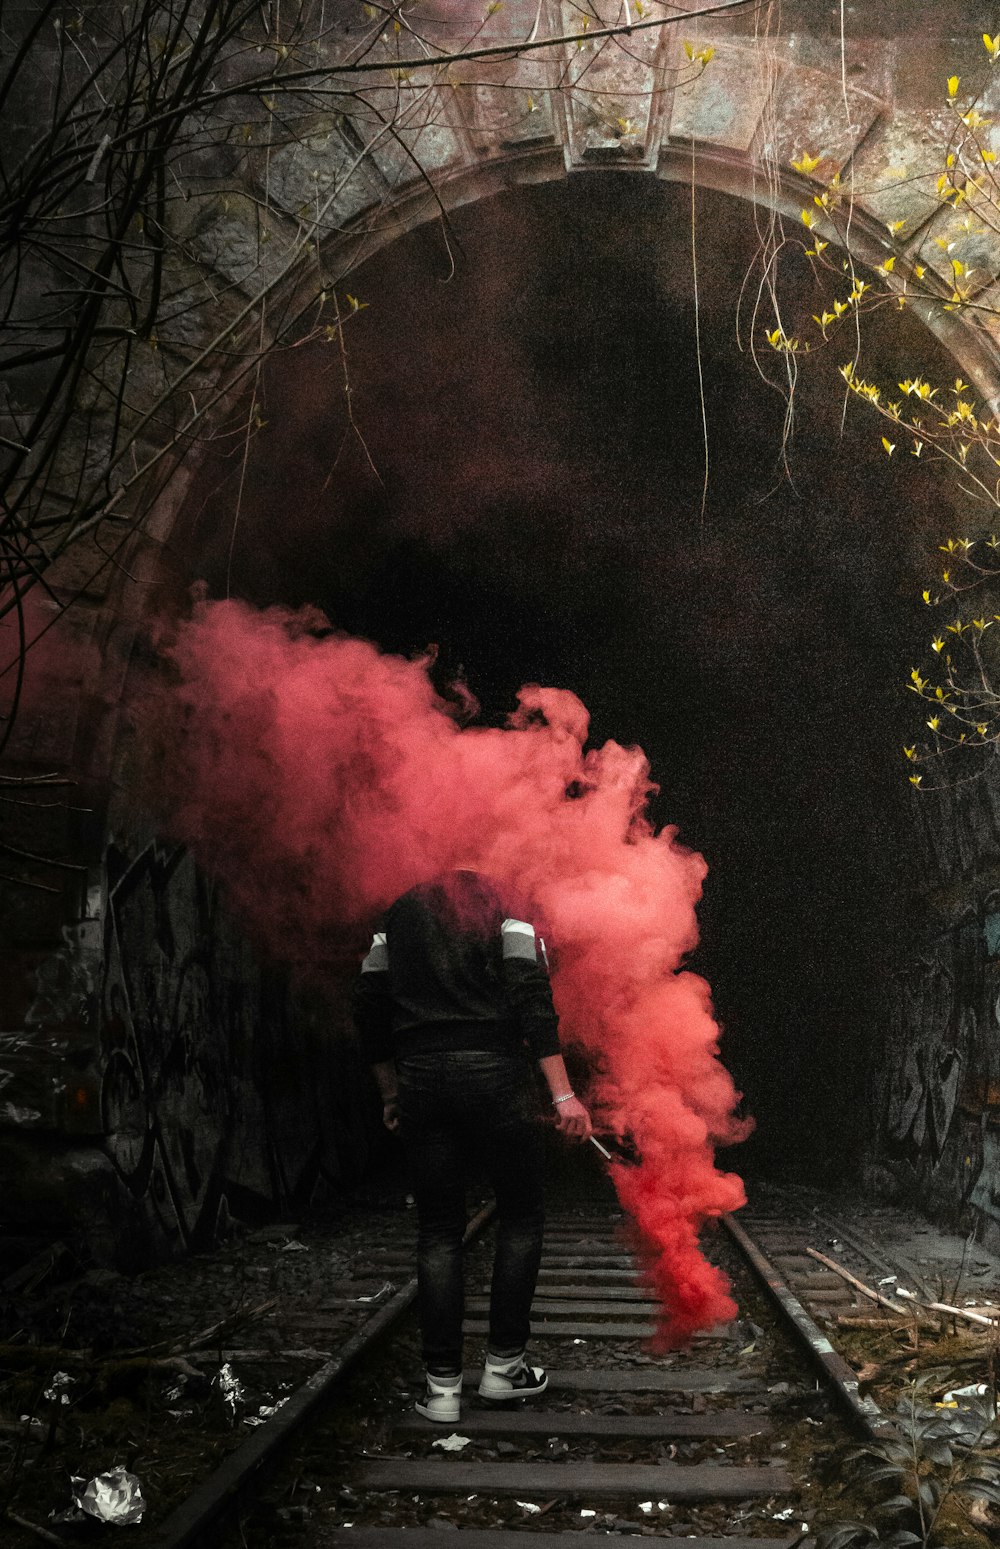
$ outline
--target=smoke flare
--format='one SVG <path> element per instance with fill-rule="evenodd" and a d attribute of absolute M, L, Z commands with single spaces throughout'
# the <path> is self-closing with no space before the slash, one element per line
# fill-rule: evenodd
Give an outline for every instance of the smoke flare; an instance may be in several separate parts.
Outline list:
<path fill-rule="evenodd" d="M 171 829 L 225 885 L 232 907 L 252 934 L 278 959 L 319 963 L 334 957 L 337 935 L 370 922 L 400 892 L 457 864 L 479 868 L 517 896 L 551 941 L 554 993 L 564 1044 L 580 1046 L 592 1073 L 589 1098 L 609 1130 L 630 1136 L 641 1157 L 639 1166 L 611 1168 L 619 1198 L 636 1223 L 639 1249 L 660 1302 L 659 1342 L 672 1345 L 735 1313 L 725 1276 L 702 1257 L 697 1237 L 702 1223 L 745 1202 L 740 1178 L 715 1169 L 714 1146 L 743 1138 L 749 1126 L 732 1115 L 738 1095 L 720 1061 L 708 985 L 680 965 L 697 940 L 695 910 L 706 868 L 702 858 L 679 844 L 672 828 L 655 833 L 644 812 L 652 787 L 644 753 L 612 742 L 584 752 L 589 715 L 571 692 L 527 685 L 505 730 L 461 725 L 455 708 L 436 695 L 424 662 L 384 654 L 368 642 L 334 634 L 315 612 L 257 611 L 240 602 L 202 602 L 161 647 L 176 671 L 165 702 L 157 701 L 160 747 L 168 747 L 165 797 Z"/>

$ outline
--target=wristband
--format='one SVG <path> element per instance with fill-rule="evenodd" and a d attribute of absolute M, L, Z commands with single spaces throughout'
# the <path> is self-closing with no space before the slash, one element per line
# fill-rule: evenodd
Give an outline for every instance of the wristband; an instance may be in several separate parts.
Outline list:
<path fill-rule="evenodd" d="M 563 1103 L 574 1098 L 575 1097 L 575 1093 L 571 1091 L 564 1094 L 552 1098 L 553 1106 Z"/>

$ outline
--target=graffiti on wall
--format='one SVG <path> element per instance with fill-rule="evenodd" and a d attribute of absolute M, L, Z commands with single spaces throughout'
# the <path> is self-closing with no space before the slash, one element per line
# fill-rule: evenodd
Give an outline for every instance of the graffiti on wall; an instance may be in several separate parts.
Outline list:
<path fill-rule="evenodd" d="M 103 1038 L 101 1113 L 107 1151 L 130 1200 L 137 1259 L 207 1246 L 226 1230 L 230 1217 L 258 1220 L 304 1204 L 319 1186 L 348 1176 L 368 1156 L 367 1127 L 361 1075 L 349 1041 L 331 1038 L 327 1015 L 291 989 L 288 975 L 261 965 L 227 918 L 214 888 L 183 848 L 152 844 L 133 859 L 110 850 L 101 999 Z"/>
<path fill-rule="evenodd" d="M 875 1061 L 874 1079 L 880 1088 L 882 1122 L 877 1157 L 914 1196 L 936 1213 L 954 1219 L 964 1212 L 970 1225 L 978 1213 L 1000 1222 L 1000 887 L 1000 780 L 983 778 L 964 787 L 941 790 L 915 808 L 924 829 L 926 868 L 921 881 L 922 905 L 931 928 L 896 981 L 882 1058 Z"/>
<path fill-rule="evenodd" d="M 892 1040 L 896 1055 L 889 1068 L 884 1121 L 884 1138 L 888 1155 L 914 1162 L 926 1154 L 934 1167 L 940 1161 L 955 1112 L 962 1072 L 962 1050 L 951 1035 L 955 990 L 952 969 L 937 956 L 918 961 L 903 979 L 897 1007 L 898 1027 Z"/>

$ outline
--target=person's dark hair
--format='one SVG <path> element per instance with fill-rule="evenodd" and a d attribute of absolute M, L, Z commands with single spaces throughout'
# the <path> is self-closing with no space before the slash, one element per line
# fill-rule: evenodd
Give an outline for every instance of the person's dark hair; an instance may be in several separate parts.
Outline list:
<path fill-rule="evenodd" d="M 417 891 L 425 905 L 447 930 L 484 938 L 495 937 L 505 916 L 505 911 L 497 884 L 483 873 L 463 868 L 444 873 Z"/>

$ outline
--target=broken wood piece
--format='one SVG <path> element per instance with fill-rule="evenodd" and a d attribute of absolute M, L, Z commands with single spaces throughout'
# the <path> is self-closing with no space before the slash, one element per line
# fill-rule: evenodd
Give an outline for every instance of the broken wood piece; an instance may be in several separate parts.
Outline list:
<path fill-rule="evenodd" d="M 127 1359 L 143 1356 L 174 1355 L 190 1353 L 214 1338 L 230 1331 L 234 1331 L 272 1311 L 278 1305 L 280 1298 L 273 1297 L 255 1307 L 237 1309 L 211 1325 L 197 1333 L 181 1337 L 173 1336 L 142 1347 L 137 1347 L 123 1352 L 122 1358 Z"/>
<path fill-rule="evenodd" d="M 1000 1318 L 1000 1312 L 990 1316 L 968 1309 L 959 1308 L 942 1302 L 934 1301 L 927 1303 L 918 1303 L 922 1307 L 966 1320 L 980 1326 L 994 1327 Z"/>
<path fill-rule="evenodd" d="M 326 1350 L 308 1347 L 304 1348 L 272 1349 L 226 1349 L 226 1360 L 232 1363 L 276 1363 L 288 1360 L 324 1361 L 333 1359 L 333 1352 Z M 216 1364 L 218 1352 L 204 1352 L 192 1351 L 189 1357 L 192 1363 L 208 1365 Z"/>
<path fill-rule="evenodd" d="M 22 1516 L 8 1507 L 4 1514 L 8 1520 L 47 1543 L 57 1545 L 65 1549 L 65 1539 L 59 1537 L 45 1528 Z"/>
<path fill-rule="evenodd" d="M 911 1309 L 885 1295 L 881 1292 L 866 1285 L 842 1266 L 813 1248 L 807 1247 L 807 1254 L 835 1273 L 862 1294 L 877 1304 L 905 1317 L 910 1315 Z"/>
<path fill-rule="evenodd" d="M 903 1317 L 886 1313 L 881 1316 L 870 1314 L 846 1314 L 838 1315 L 835 1320 L 838 1327 L 861 1329 L 875 1329 L 912 1330 L 915 1325 L 926 1331 L 939 1332 L 940 1326 L 938 1321 L 930 1318 L 922 1318 L 911 1313 Z"/>
<path fill-rule="evenodd" d="M 54 1346 L 7 1345 L 0 1345 L 0 1368 L 17 1371 L 66 1367 L 83 1368 L 100 1374 L 102 1380 L 122 1375 L 137 1375 L 160 1370 L 179 1373 L 193 1377 L 201 1375 L 185 1357 L 172 1355 L 159 1357 L 123 1356 L 112 1353 L 105 1356 L 96 1356 L 92 1350 L 76 1350 Z"/>

